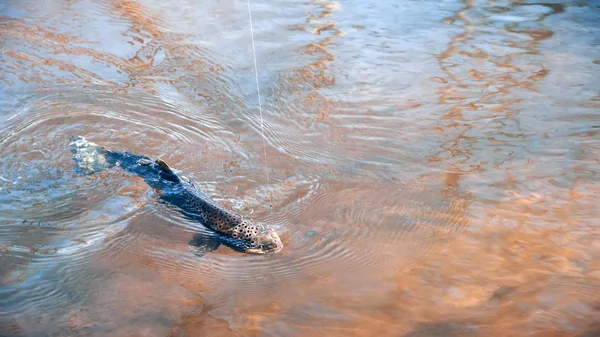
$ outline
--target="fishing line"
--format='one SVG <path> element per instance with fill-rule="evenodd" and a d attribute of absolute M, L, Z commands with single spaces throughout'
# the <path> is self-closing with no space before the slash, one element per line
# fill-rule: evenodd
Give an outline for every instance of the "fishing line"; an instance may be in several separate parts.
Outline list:
<path fill-rule="evenodd" d="M 253 24 L 251 12 L 251 5 L 250 0 L 247 0 L 250 28 L 252 45 L 254 65 L 257 93 L 259 109 L 260 117 L 260 124 L 262 140 L 264 157 L 266 170 L 267 183 L 270 187 L 269 167 L 266 150 L 265 136 L 264 131 L 264 126 L 262 110 L 261 98 L 259 82 L 256 53 L 254 35 L 253 28 Z M 270 192 L 269 195 L 271 212 L 272 214 L 272 196 Z"/>

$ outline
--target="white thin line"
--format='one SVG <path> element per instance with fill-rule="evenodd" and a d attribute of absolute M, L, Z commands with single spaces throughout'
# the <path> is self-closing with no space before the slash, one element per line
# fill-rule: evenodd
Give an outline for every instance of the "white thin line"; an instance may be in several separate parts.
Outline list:
<path fill-rule="evenodd" d="M 267 182 L 270 188 L 269 166 L 267 157 L 266 148 L 264 129 L 263 117 L 262 110 L 261 98 L 258 74 L 257 61 L 254 36 L 253 25 L 251 11 L 251 5 L 250 0 L 247 0 L 250 26 L 252 45 L 254 64 L 257 93 L 259 107 L 260 117 L 261 137 L 262 135 L 263 152 L 265 161 Z M 272 213 L 272 197 L 270 193 L 269 193 L 271 213 Z"/>

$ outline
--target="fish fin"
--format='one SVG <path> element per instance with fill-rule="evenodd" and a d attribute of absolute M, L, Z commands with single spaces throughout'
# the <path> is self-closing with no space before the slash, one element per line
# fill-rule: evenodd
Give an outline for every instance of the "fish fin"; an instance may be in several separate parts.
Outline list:
<path fill-rule="evenodd" d="M 69 145 L 75 165 L 74 169 L 78 174 L 89 175 L 101 172 L 114 165 L 108 161 L 105 155 L 106 154 L 103 148 L 97 144 L 88 141 L 82 136 L 77 136 L 75 137 L 71 137 Z"/>
<path fill-rule="evenodd" d="M 165 161 L 161 159 L 157 159 L 156 164 L 160 170 L 159 174 L 161 178 L 174 182 L 181 182 L 181 180 L 178 176 L 173 170 Z"/>
<path fill-rule="evenodd" d="M 163 160 L 159 158 L 160 159 L 156 159 L 156 163 L 160 169 L 166 172 L 174 173 L 172 168 Z"/>
<path fill-rule="evenodd" d="M 221 243 L 219 238 L 214 236 L 210 236 L 204 233 L 196 233 L 193 237 L 188 244 L 191 250 L 195 255 L 200 257 L 211 251 L 217 250 Z"/>

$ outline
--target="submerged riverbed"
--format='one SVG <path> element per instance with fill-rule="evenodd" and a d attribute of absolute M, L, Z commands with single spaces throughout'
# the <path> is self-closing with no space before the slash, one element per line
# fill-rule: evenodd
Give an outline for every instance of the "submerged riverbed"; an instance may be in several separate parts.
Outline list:
<path fill-rule="evenodd" d="M 0 3 L 0 336 L 593 336 L 600 335 L 600 4 L 596 1 L 293 1 L 251 1 L 262 108 L 262 123 L 257 99 L 247 1 L 224 1 L 86 0 L 52 1 L 7 0 Z M 68 142 L 76 134 L 104 146 L 163 159 L 190 178 L 204 192 L 235 211 L 276 227 L 286 248 L 268 256 L 241 254 L 223 246 L 201 257 L 192 253 L 187 243 L 202 226 L 185 219 L 157 201 L 154 193 L 142 180 L 117 169 L 86 177 L 75 174 Z"/>

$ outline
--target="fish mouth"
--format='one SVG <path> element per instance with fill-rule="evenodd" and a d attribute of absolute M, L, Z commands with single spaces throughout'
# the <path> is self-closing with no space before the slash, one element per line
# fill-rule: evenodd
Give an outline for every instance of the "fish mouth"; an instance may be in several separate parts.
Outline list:
<path fill-rule="evenodd" d="M 270 229 L 269 228 L 268 233 L 273 240 L 274 244 L 275 242 L 275 247 L 267 248 L 263 247 L 257 248 L 250 248 L 246 249 L 246 253 L 259 254 L 265 255 L 268 254 L 272 254 L 280 252 L 283 248 L 283 243 L 282 243 L 280 238 L 274 229 Z"/>
<path fill-rule="evenodd" d="M 270 250 L 270 253 L 276 253 L 282 250 L 283 248 L 283 244 L 279 236 L 275 230 L 271 228 L 268 231 L 268 232 L 273 239 L 276 244 L 276 247 L 275 247 Z"/>

